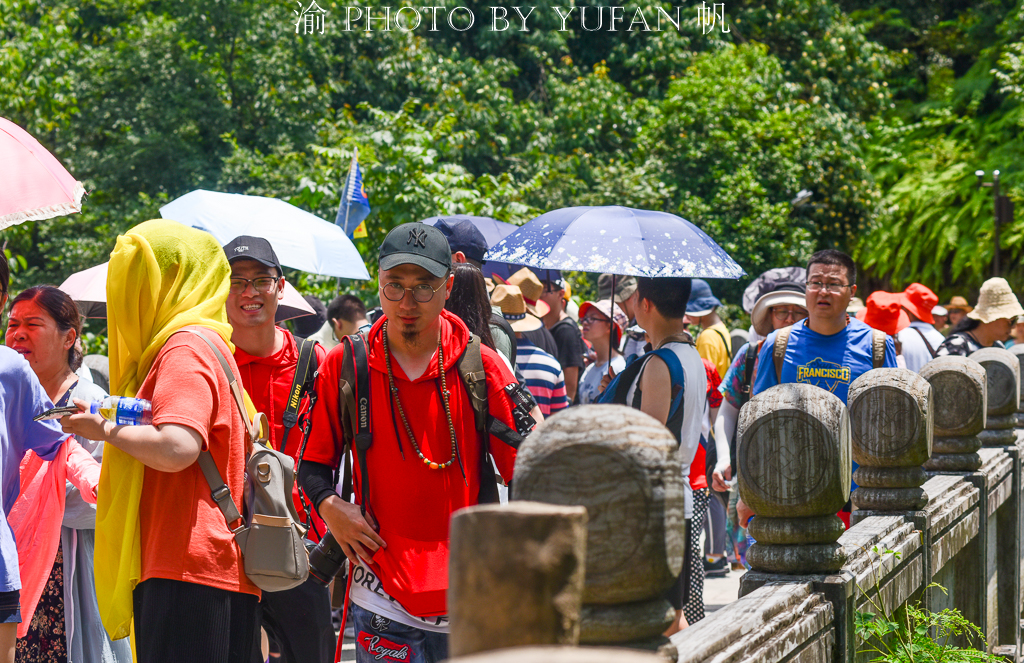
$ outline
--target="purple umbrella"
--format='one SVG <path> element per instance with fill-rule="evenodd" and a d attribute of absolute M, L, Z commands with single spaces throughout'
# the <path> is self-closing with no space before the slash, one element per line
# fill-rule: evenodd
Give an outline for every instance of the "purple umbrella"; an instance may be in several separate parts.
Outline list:
<path fill-rule="evenodd" d="M 668 213 L 615 206 L 599 207 L 572 207 L 551 211 L 530 221 L 494 245 L 485 256 L 488 261 L 513 263 L 544 269 L 597 272 L 650 277 L 739 278 L 745 271 L 704 232 L 685 219 Z"/>

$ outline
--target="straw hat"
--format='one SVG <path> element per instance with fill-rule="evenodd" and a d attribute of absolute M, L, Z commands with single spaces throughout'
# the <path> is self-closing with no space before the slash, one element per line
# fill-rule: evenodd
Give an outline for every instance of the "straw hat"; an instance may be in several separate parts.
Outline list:
<path fill-rule="evenodd" d="M 967 313 L 967 317 L 986 323 L 998 320 L 1017 317 L 1024 314 L 1024 310 L 1005 279 L 996 277 L 985 281 L 980 290 L 977 307 Z"/>
<path fill-rule="evenodd" d="M 855 315 L 859 313 L 865 309 L 865 305 L 863 300 L 858 297 L 852 297 L 848 305 L 847 309 L 847 313 Z"/>
<path fill-rule="evenodd" d="M 971 312 L 973 309 L 964 297 L 956 296 L 951 299 L 950 303 L 943 305 L 947 310 L 962 310 L 965 312 Z"/>
<path fill-rule="evenodd" d="M 579 316 L 581 319 L 585 318 L 591 309 L 595 309 L 599 312 L 606 318 L 610 318 L 613 323 L 616 334 L 613 334 L 612 342 L 615 343 L 620 339 L 628 322 L 627 316 L 618 305 L 614 305 L 614 313 L 612 313 L 611 304 L 608 299 L 603 299 L 595 302 L 591 301 L 584 302 L 579 309 Z"/>
<path fill-rule="evenodd" d="M 888 336 L 893 336 L 910 325 L 910 320 L 908 314 L 903 308 L 903 294 L 877 291 L 868 296 L 866 307 L 857 313 L 856 317 L 875 329 L 885 332 Z"/>
<path fill-rule="evenodd" d="M 761 337 L 767 337 L 774 329 L 771 317 L 771 308 L 777 306 L 793 305 L 806 309 L 806 300 L 805 291 L 806 287 L 802 284 L 793 282 L 778 282 L 772 285 L 772 289 L 758 298 L 752 309 L 751 318 L 753 328 Z"/>
<path fill-rule="evenodd" d="M 510 276 L 507 281 L 508 285 L 517 286 L 521 291 L 528 313 L 541 318 L 551 311 L 547 303 L 539 300 L 544 291 L 544 286 L 536 275 L 528 268 L 524 267 Z"/>
<path fill-rule="evenodd" d="M 515 332 L 527 332 L 536 330 L 543 326 L 541 320 L 527 312 L 527 307 L 522 293 L 519 287 L 511 285 L 499 284 L 494 289 L 491 295 L 491 304 L 500 308 L 504 317 Z"/>
<path fill-rule="evenodd" d="M 913 283 L 905 289 L 902 295 L 901 305 L 920 320 L 928 324 L 934 324 L 934 320 L 932 310 L 938 303 L 938 297 L 933 291 L 923 284 L 917 283 Z"/>

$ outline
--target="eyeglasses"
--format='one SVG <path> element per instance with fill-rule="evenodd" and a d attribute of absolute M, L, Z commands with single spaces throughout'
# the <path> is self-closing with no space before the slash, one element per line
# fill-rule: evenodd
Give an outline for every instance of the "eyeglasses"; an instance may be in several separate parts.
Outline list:
<path fill-rule="evenodd" d="M 426 284 L 421 284 L 410 288 L 406 288 L 397 283 L 393 282 L 385 284 L 380 288 L 385 298 L 393 302 L 400 302 L 404 298 L 406 290 L 412 292 L 415 302 L 424 303 L 430 302 L 436 292 L 446 285 L 447 281 L 447 276 L 437 288 L 432 288 Z"/>
<path fill-rule="evenodd" d="M 252 284 L 256 292 L 265 294 L 270 293 L 274 286 L 278 281 L 279 277 L 259 277 L 254 279 L 234 278 L 230 279 L 229 293 L 237 295 L 242 294 L 247 290 L 248 284 Z"/>
<path fill-rule="evenodd" d="M 851 286 L 851 284 L 825 283 L 817 281 L 811 281 L 806 283 L 806 287 L 808 291 L 816 292 L 817 291 L 825 291 L 826 293 L 837 294 L 841 293 L 843 289 Z"/>
<path fill-rule="evenodd" d="M 808 317 L 807 311 L 802 309 L 785 309 L 773 308 L 772 313 L 773 317 L 777 320 L 784 321 L 791 318 L 795 321 L 798 321 Z"/>
<path fill-rule="evenodd" d="M 593 316 L 587 316 L 579 320 L 581 325 L 589 324 L 602 323 L 607 323 L 611 321 L 606 318 L 602 318 Z"/>

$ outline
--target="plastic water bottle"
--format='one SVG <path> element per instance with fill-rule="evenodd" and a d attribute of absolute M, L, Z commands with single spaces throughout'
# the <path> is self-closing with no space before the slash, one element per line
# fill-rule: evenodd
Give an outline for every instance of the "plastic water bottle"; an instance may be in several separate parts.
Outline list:
<path fill-rule="evenodd" d="M 90 405 L 90 413 L 98 414 L 105 419 L 119 425 L 148 425 L 152 423 L 152 407 L 151 402 L 141 399 L 117 396 L 109 396 L 101 401 L 93 401 Z"/>

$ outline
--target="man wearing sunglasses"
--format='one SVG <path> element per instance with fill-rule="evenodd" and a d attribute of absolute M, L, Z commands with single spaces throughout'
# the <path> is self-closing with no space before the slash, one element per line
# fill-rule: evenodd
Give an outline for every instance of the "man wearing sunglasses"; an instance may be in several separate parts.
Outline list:
<path fill-rule="evenodd" d="M 339 380 L 351 346 L 344 342 L 330 352 L 320 371 L 311 433 L 299 479 L 351 564 L 351 615 L 356 637 L 356 661 L 369 663 L 390 655 L 392 659 L 429 663 L 447 658 L 447 614 L 448 522 L 453 511 L 479 502 L 487 481 L 494 489 L 495 476 L 485 452 L 489 453 L 502 477 L 510 481 L 518 443 L 528 424 L 518 425 L 512 409 L 521 409 L 518 383 L 497 353 L 488 347 L 479 348 L 488 395 L 488 435 L 478 435 L 472 403 L 456 364 L 469 345 L 470 333 L 463 321 L 443 308 L 453 286 L 451 249 L 442 231 L 428 224 L 408 223 L 390 231 L 379 251 L 380 302 L 383 314 L 366 335 L 368 376 L 355 381 L 366 379 L 371 444 L 355 467 L 354 492 L 362 506 L 345 502 L 335 491 L 332 475 L 341 458 L 346 436 L 340 412 Z"/>
<path fill-rule="evenodd" d="M 235 347 L 234 355 L 242 383 L 257 410 L 267 415 L 271 430 L 269 439 L 274 448 L 288 452 L 297 462 L 301 445 L 301 434 L 297 428 L 291 432 L 284 447 L 284 415 L 299 359 L 299 350 L 292 333 L 276 324 L 278 304 L 283 297 L 285 282 L 280 262 L 267 239 L 250 236 L 239 236 L 223 247 L 232 269 L 226 311 L 233 330 L 231 339 Z M 330 661 L 333 653 L 334 639 L 329 592 L 312 577 L 301 585 L 286 591 L 264 593 L 262 600 L 262 625 L 283 663 L 318 662 Z M 316 526 L 308 534 L 315 541 L 324 531 L 324 523 L 317 518 Z M 326 357 L 326 350 L 318 344 L 314 347 L 319 365 Z M 295 486 L 296 511 L 304 512 Z"/>

